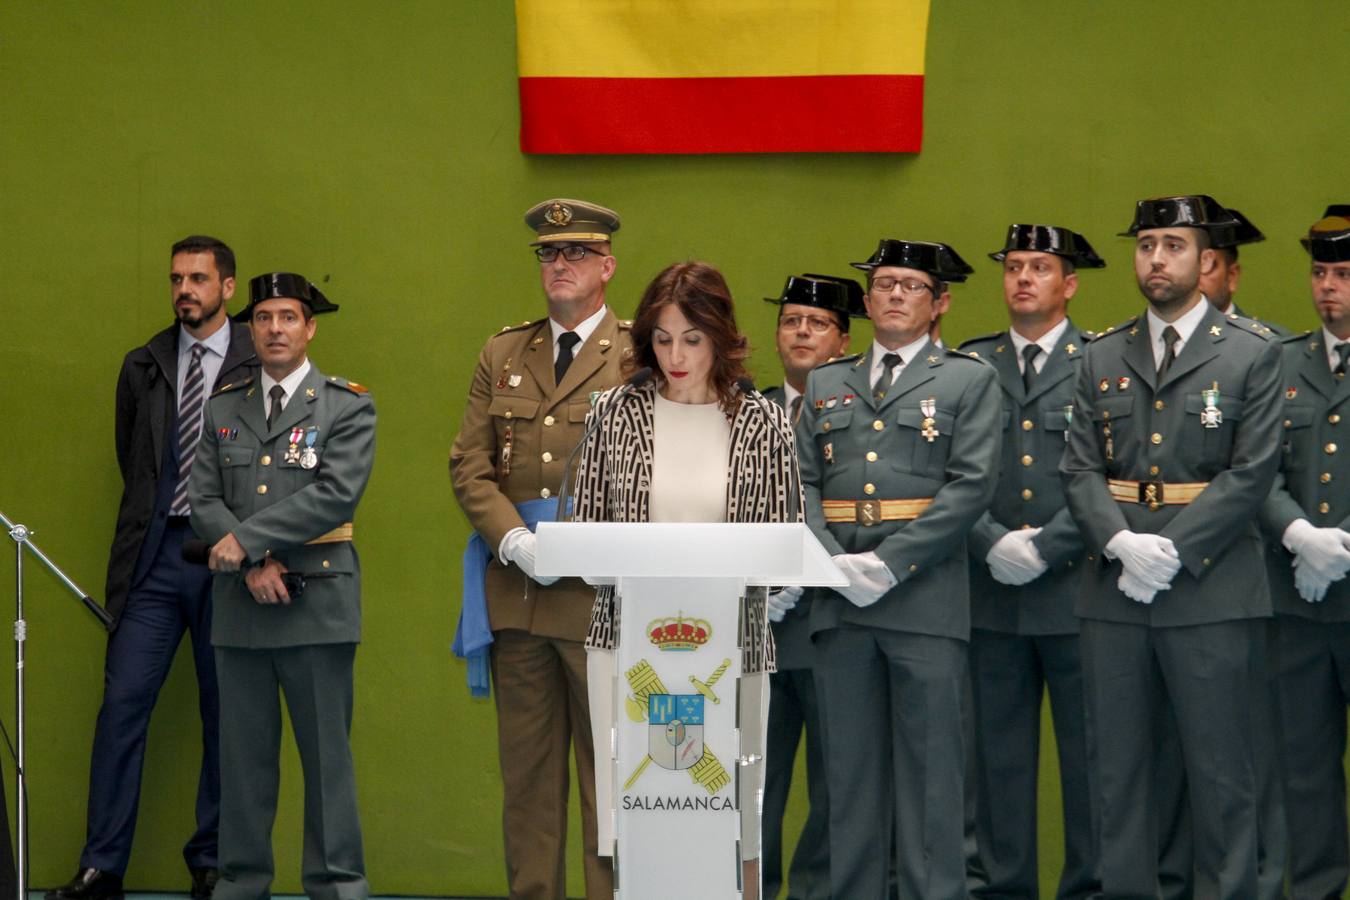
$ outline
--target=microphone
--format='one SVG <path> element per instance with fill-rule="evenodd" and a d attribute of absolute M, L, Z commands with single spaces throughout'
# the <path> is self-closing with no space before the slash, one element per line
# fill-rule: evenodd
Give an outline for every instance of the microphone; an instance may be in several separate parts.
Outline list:
<path fill-rule="evenodd" d="M 622 385 L 607 408 L 595 417 L 570 455 L 565 466 L 561 485 L 559 489 L 555 520 L 560 522 L 565 521 L 567 501 L 571 493 L 573 468 L 583 447 L 607 415 L 620 406 L 623 400 L 635 390 L 643 386 L 654 375 L 652 367 L 643 367 L 632 374 Z"/>

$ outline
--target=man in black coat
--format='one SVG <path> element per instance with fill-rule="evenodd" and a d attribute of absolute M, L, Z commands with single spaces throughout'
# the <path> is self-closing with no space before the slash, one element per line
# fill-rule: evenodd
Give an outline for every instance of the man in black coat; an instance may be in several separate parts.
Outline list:
<path fill-rule="evenodd" d="M 124 486 L 108 569 L 106 606 L 114 621 L 106 652 L 104 697 L 97 720 L 92 754 L 86 840 L 75 878 L 47 894 L 48 900 L 103 900 L 121 897 L 134 834 L 147 733 L 153 707 L 185 630 L 190 634 L 198 681 L 203 733 L 203 755 L 196 807 L 197 828 L 184 850 L 194 898 L 209 897 L 216 878 L 219 789 L 217 686 L 210 636 L 210 573 L 207 567 L 185 564 L 180 553 L 185 542 L 196 539 L 188 521 L 187 481 L 201 427 L 205 399 L 215 387 L 253 375 L 258 366 L 246 325 L 231 325 L 225 308 L 235 289 L 234 253 L 218 239 L 192 235 L 172 247 L 170 282 L 176 323 L 125 356 L 116 391 L 116 448 Z"/>

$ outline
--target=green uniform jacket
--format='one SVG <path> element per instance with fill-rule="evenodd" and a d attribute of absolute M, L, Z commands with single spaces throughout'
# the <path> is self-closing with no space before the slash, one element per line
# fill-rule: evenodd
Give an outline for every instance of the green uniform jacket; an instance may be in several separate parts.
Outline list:
<path fill-rule="evenodd" d="M 776 650 L 777 670 L 782 671 L 790 669 L 808 669 L 812 667 L 813 655 L 809 623 L 812 600 L 818 592 L 815 588 L 807 588 L 796 606 L 787 612 L 782 621 L 771 624 Z M 781 387 L 775 386 L 766 389 L 762 392 L 767 399 L 785 409 L 785 392 Z"/>
<path fill-rule="evenodd" d="M 1274 479 L 1279 443 L 1279 347 L 1248 319 L 1227 317 L 1210 307 L 1159 385 L 1144 315 L 1090 341 L 1081 367 L 1068 443 L 1061 466 L 1070 507 L 1088 545 L 1089 559 L 1076 609 L 1079 617 L 1156 626 L 1183 626 L 1270 615 L 1271 605 L 1256 517 Z M 1173 541 L 1183 563 L 1169 590 L 1159 592 L 1152 604 L 1135 603 L 1117 589 L 1121 565 L 1103 556 L 1102 547 L 1121 529 L 1164 535 Z M 1189 505 L 1160 505 L 1155 511 L 1138 502 L 1118 502 L 1108 493 L 1107 479 L 1209 484 Z M 1200 419 L 1206 405 L 1202 391 L 1218 386 L 1222 424 L 1206 428 Z"/>
<path fill-rule="evenodd" d="M 1295 519 L 1306 518 L 1313 526 L 1350 529 L 1350 379 L 1338 379 L 1332 374 L 1320 329 L 1283 340 L 1280 382 L 1283 428 L 1279 474 L 1261 513 L 1268 539 L 1268 569 L 1276 612 L 1326 622 L 1350 622 L 1350 578 L 1333 583 L 1321 603 L 1307 603 L 1295 589 L 1292 566 L 1293 556 L 1282 545 L 1283 532 Z"/>
<path fill-rule="evenodd" d="M 972 617 L 973 627 L 1009 634 L 1030 635 L 1077 634 L 1080 622 L 1073 612 L 1086 547 L 1066 503 L 1058 466 L 1063 455 L 1077 377 L 1086 344 L 1085 336 L 1070 322 L 1034 381 L 1029 395 L 1024 389 L 1015 346 L 1007 331 L 965 342 L 959 350 L 992 363 L 998 374 L 1003 400 L 1003 449 L 996 492 L 990 510 L 980 517 L 969 537 Z M 1049 569 L 1042 576 L 1020 587 L 995 581 L 985 560 L 992 546 L 1011 530 L 1029 526 L 1043 528 L 1033 542 Z"/>
<path fill-rule="evenodd" d="M 242 572 L 217 574 L 214 581 L 212 643 L 217 646 L 256 649 L 360 641 L 360 570 L 357 552 L 350 540 L 308 545 L 313 540 L 351 522 L 373 466 L 376 417 L 373 402 L 365 389 L 338 378 L 325 376 L 314 365 L 271 428 L 267 428 L 263 392 L 254 378 L 223 387 L 209 399 L 190 483 L 193 529 L 211 545 L 232 532 L 247 553 L 246 567 L 273 556 L 293 572 L 337 576 L 310 580 L 302 597 L 285 606 L 257 604 L 246 589 Z M 293 429 L 304 429 L 298 448 L 304 449 L 312 433 L 318 464 L 309 470 L 286 458 Z"/>
<path fill-rule="evenodd" d="M 812 604 L 811 627 L 813 633 L 846 623 L 967 640 L 971 626 L 965 536 L 993 498 L 1000 450 L 1002 403 L 994 368 L 969 356 L 934 346 L 931 342 L 910 361 L 878 404 L 869 385 L 871 352 L 826 363 L 811 372 L 796 433 L 808 524 L 830 554 L 874 551 L 901 582 L 876 603 L 861 610 L 835 591 L 821 591 Z M 871 500 L 933 498 L 933 503 L 914 521 L 883 521 L 871 526 L 824 522 L 822 499 Z M 921 433 L 925 416 L 920 404 L 932 397 L 937 435 L 930 441 Z"/>

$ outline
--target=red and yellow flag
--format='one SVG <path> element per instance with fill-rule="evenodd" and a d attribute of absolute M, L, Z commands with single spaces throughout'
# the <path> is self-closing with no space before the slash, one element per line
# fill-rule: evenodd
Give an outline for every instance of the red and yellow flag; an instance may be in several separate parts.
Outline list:
<path fill-rule="evenodd" d="M 522 152 L 550 153 L 916 152 L 920 149 L 928 0 L 516 0 Z"/>

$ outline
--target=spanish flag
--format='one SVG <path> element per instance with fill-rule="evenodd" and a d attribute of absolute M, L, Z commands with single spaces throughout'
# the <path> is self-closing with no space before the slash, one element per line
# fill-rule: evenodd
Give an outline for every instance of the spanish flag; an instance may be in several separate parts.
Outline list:
<path fill-rule="evenodd" d="M 808 152 L 917 152 L 921 146 L 924 57 L 929 0 L 516 0 L 522 152 L 545 154 Z"/>

